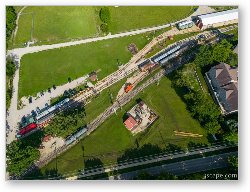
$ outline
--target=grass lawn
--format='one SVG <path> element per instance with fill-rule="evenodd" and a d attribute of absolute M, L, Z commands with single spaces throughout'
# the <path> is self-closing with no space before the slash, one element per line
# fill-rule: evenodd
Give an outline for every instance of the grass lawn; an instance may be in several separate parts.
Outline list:
<path fill-rule="evenodd" d="M 35 44 L 51 44 L 53 43 L 69 41 L 73 39 L 78 39 L 92 37 L 99 34 L 98 29 L 101 22 L 98 15 L 100 7 L 82 6 L 28 6 L 23 12 L 19 19 L 19 25 L 17 35 L 14 42 L 14 47 L 18 47 L 23 46 L 24 43 L 31 40 L 32 26 L 32 16 L 34 20 L 33 38 L 38 42 Z M 122 6 L 117 7 L 110 6 L 111 18 L 111 22 L 109 27 L 111 33 L 116 33 L 164 24 L 178 20 L 186 17 L 192 13 L 196 7 L 194 6 Z M 21 6 L 16 6 L 15 8 L 17 12 L 21 9 Z"/>
<path fill-rule="evenodd" d="M 131 30 L 160 25 L 165 24 L 182 19 L 188 16 L 193 12 L 194 12 L 194 7 L 192 6 L 136 6 L 122 6 L 116 7 L 112 6 L 111 8 L 110 6 L 111 19 L 110 26 L 110 30 L 112 34 Z"/>
<path fill-rule="evenodd" d="M 171 89 L 171 82 L 167 77 L 163 77 L 158 86 L 154 84 L 147 88 L 129 103 L 120 110 L 117 114 L 112 116 L 106 121 L 92 134 L 79 142 L 79 143 L 57 158 L 58 169 L 59 173 L 64 173 L 84 168 L 83 157 L 83 146 L 84 148 L 84 152 L 85 160 L 94 157 L 99 158 L 103 163 L 114 162 L 117 158 L 123 154 L 126 149 L 136 146 L 135 143 L 136 138 L 140 146 L 148 143 L 157 145 L 162 148 L 171 143 L 182 147 L 182 148 L 186 147 L 187 143 L 191 141 L 201 143 L 205 143 L 207 142 L 205 130 L 200 125 L 197 121 L 193 119 L 187 110 L 185 105 L 172 87 Z M 134 136 L 124 127 L 122 118 L 126 111 L 130 109 L 138 98 L 140 98 L 156 112 L 160 117 L 154 124 L 143 133 Z M 201 138 L 191 138 L 175 136 L 173 130 L 203 134 L 205 136 Z M 55 160 L 54 160 L 40 170 L 43 172 L 47 169 L 51 169 L 55 168 Z"/>
<path fill-rule="evenodd" d="M 97 34 L 96 17 L 95 11 L 93 7 L 83 6 L 82 7 L 78 6 L 29 6 L 24 10 L 19 19 L 19 26 L 16 38 L 15 39 L 15 45 L 19 46 L 31 39 L 32 23 L 32 14 L 34 18 L 33 38 L 40 43 L 42 42 L 43 44 L 61 41 L 68 41 L 75 38 L 81 38 L 93 36 Z"/>
<path fill-rule="evenodd" d="M 139 49 L 143 48 L 153 37 L 150 33 L 147 33 L 138 35 L 99 41 L 81 45 L 62 48 L 24 55 L 21 60 L 19 87 L 19 98 L 30 95 L 35 95 L 38 91 L 46 90 L 54 85 L 66 84 L 69 76 L 72 80 L 78 78 L 91 72 L 91 71 L 101 69 L 101 70 L 98 74 L 98 78 L 101 79 L 111 73 L 118 69 L 117 60 L 121 63 L 125 64 L 129 61 L 132 55 L 128 50 L 127 47 L 130 43 L 135 43 Z"/>

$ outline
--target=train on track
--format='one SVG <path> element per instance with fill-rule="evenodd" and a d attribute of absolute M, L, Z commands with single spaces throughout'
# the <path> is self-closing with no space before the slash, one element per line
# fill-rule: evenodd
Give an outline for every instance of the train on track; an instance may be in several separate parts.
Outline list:
<path fill-rule="evenodd" d="M 69 103 L 70 99 L 68 98 L 65 99 L 54 105 L 50 106 L 48 106 L 42 109 L 37 111 L 36 114 L 34 111 L 32 116 L 24 117 L 22 118 L 21 127 L 16 135 L 16 138 L 19 139 L 27 136 L 31 134 L 44 126 L 43 122 L 46 121 L 51 118 L 58 112 L 66 105 Z"/>

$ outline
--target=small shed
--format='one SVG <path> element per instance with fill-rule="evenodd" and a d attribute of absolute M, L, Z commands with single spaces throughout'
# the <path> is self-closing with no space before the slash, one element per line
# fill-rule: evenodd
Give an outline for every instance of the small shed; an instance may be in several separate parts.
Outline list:
<path fill-rule="evenodd" d="M 89 80 L 92 81 L 97 81 L 97 74 L 94 70 L 94 72 L 89 73 Z"/>
<path fill-rule="evenodd" d="M 138 124 L 137 123 L 135 119 L 131 116 L 124 122 L 124 123 L 127 129 L 130 130 L 135 129 L 133 128 L 137 127 Z"/>

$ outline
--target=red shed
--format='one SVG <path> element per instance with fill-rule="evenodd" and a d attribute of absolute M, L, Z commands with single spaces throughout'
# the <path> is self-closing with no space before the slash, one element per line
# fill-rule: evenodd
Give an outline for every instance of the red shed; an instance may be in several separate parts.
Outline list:
<path fill-rule="evenodd" d="M 138 125 L 136 121 L 133 117 L 130 116 L 124 123 L 128 130 L 132 130 L 134 128 Z"/>

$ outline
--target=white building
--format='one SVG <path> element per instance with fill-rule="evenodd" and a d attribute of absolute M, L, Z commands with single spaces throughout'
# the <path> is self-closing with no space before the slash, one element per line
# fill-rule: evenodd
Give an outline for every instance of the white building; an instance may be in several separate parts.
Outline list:
<path fill-rule="evenodd" d="M 211 13 L 203 15 L 199 15 L 198 18 L 197 26 L 202 29 L 203 29 L 216 26 L 223 25 L 224 23 L 231 22 L 238 22 L 238 9 L 232 9 L 234 10 L 230 10 L 219 12 Z"/>

